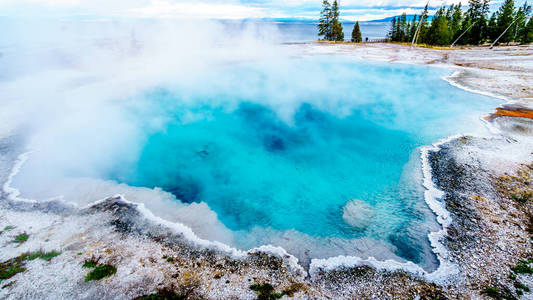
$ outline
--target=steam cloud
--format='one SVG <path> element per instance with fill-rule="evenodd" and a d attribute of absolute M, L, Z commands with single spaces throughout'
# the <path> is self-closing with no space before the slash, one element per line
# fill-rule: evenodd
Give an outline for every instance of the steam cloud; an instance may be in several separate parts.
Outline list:
<path fill-rule="evenodd" d="M 264 26 L 258 28 L 252 24 L 223 24 L 218 22 L 137 20 L 113 21 L 78 20 L 49 23 L 49 22 L 3 19 L 2 23 L 6 33 L 0 45 L 1 56 L 0 67 L 3 71 L 0 78 L 0 92 L 2 100 L 0 136 L 23 134 L 26 138 L 28 148 L 32 153 L 12 184 L 20 189 L 22 197 L 41 200 L 57 197 L 82 205 L 118 193 L 124 194 L 130 201 L 147 202 L 147 207 L 160 213 L 169 220 L 186 222 L 202 237 L 231 243 L 231 235 L 205 204 L 181 205 L 174 196 L 159 189 L 135 188 L 100 179 L 118 165 L 126 165 L 136 160 L 148 134 L 162 129 L 171 116 L 166 113 L 166 108 L 149 102 L 142 94 L 157 87 L 169 89 L 182 88 L 197 89 L 211 68 L 244 60 L 272 59 L 287 55 L 277 46 L 279 34 L 275 26 Z M 182 103 L 166 103 L 166 105 L 192 105 L 193 98 L 184 95 Z M 209 82 L 199 88 L 205 93 L 209 93 Z M 176 208 L 172 213 L 166 213 L 169 205 Z M 192 215 L 202 218 L 186 218 Z"/>
<path fill-rule="evenodd" d="M 462 102 L 451 103 L 440 112 L 431 111 L 433 104 L 414 101 L 418 93 L 438 94 L 443 83 L 432 85 L 413 69 L 392 72 L 407 72 L 413 83 L 405 87 L 397 85 L 391 89 L 378 88 L 391 85 L 390 78 L 371 71 L 372 65 L 364 71 L 355 71 L 348 66 L 337 64 L 333 73 L 328 64 L 293 64 L 293 60 L 300 59 L 306 46 L 293 47 L 280 44 L 281 35 L 275 26 L 202 21 L 106 20 L 75 20 L 51 23 L 42 21 L 16 21 L 3 19 L 1 23 L 6 30 L 0 45 L 0 102 L 0 137 L 16 134 L 25 136 L 28 150 L 34 151 L 13 181 L 13 186 L 21 190 L 22 197 L 41 200 L 57 197 L 82 205 L 119 193 L 134 202 L 144 202 L 149 210 L 168 220 L 183 222 L 203 238 L 234 244 L 235 235 L 219 221 L 217 215 L 204 202 L 184 206 L 171 194 L 162 190 L 130 186 L 102 179 L 118 167 L 131 165 L 137 160 L 150 134 L 164 130 L 167 123 L 177 118 L 184 123 L 210 117 L 207 106 L 232 111 L 243 101 L 252 101 L 270 108 L 290 126 L 295 112 L 304 102 L 341 117 L 349 115 L 355 107 L 367 105 L 373 113 L 381 114 L 380 125 L 397 130 L 412 130 L 412 120 L 432 119 L 432 127 L 415 129 L 429 132 L 448 127 L 449 115 L 465 110 Z M 363 239 L 360 246 L 362 254 L 380 247 L 381 258 L 394 257 L 392 245 Z M 300 233 L 273 233 L 274 240 L 304 240 Z M 156 100 L 148 95 L 155 92 L 168 93 L 174 96 Z M 351 221 L 355 213 L 348 206 L 346 215 Z M 435 136 L 427 135 L 423 143 L 433 142 Z M 345 249 L 357 248 L 347 240 Z M 237 65 L 239 72 L 226 72 Z M 299 249 L 299 242 L 294 242 L 292 250 Z M 336 90 L 336 98 L 329 97 L 332 90 Z M 314 252 L 327 257 L 320 248 Z M 385 101 L 385 106 L 371 106 Z M 347 76 L 354 80 L 338 80 Z M 311 244 L 323 245 L 315 239 Z M 343 244 L 333 240 L 332 244 Z M 264 230 L 256 227 L 255 232 Z"/>

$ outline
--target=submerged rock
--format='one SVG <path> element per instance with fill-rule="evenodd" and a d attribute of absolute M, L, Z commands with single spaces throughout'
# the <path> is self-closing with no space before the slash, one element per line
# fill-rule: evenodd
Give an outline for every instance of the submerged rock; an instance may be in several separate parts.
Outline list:
<path fill-rule="evenodd" d="M 347 203 L 344 209 L 343 216 L 343 220 L 348 224 L 359 229 L 363 229 L 367 227 L 372 219 L 374 214 L 374 210 L 372 206 L 361 200 L 354 199 Z"/>

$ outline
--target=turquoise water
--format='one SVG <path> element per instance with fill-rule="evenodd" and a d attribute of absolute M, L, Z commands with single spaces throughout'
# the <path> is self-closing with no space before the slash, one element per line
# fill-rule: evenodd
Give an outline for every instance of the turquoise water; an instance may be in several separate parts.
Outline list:
<path fill-rule="evenodd" d="M 402 166 L 406 163 L 416 144 L 408 134 L 376 126 L 367 121 L 363 121 L 359 113 L 340 119 L 304 104 L 297 112 L 292 126 L 283 123 L 271 110 L 255 104 L 243 103 L 234 113 L 213 112 L 213 120 L 185 124 L 170 124 L 164 134 L 159 133 L 151 136 L 142 154 L 134 177 L 127 181 L 136 185 L 161 187 L 186 203 L 205 201 L 218 213 L 225 225 L 234 230 L 249 229 L 256 225 L 265 227 L 269 226 L 280 230 L 293 229 L 313 235 L 352 237 L 361 233 L 342 222 L 342 208 L 350 198 L 365 199 L 372 205 L 382 197 L 388 197 L 395 183 L 399 181 Z M 398 215 L 394 218 L 408 218 Z M 390 206 L 395 201 L 391 197 Z"/>
<path fill-rule="evenodd" d="M 107 174 L 107 178 L 137 186 L 159 187 L 173 194 L 184 203 L 205 202 L 215 211 L 224 225 L 235 232 L 237 246 L 246 247 L 268 243 L 286 246 L 273 236 L 281 232 L 296 232 L 311 240 L 324 241 L 331 238 L 338 242 L 317 243 L 291 241 L 292 249 L 308 248 L 319 256 L 336 255 L 358 255 L 356 251 L 339 242 L 363 238 L 369 238 L 390 244 L 395 255 L 427 266 L 435 263 L 435 259 L 428 256 L 429 245 L 426 236 L 435 223 L 433 216 L 425 206 L 420 179 L 419 147 L 456 133 L 484 130 L 478 117 L 494 105 L 494 100 L 454 88 L 440 78 L 450 70 L 411 65 L 366 63 L 339 56 L 316 57 L 290 59 L 276 64 L 249 62 L 217 66 L 206 76 L 195 78 L 166 87 L 156 88 L 136 100 L 143 105 L 129 107 L 131 116 L 145 127 L 145 138 L 138 160 L 132 165 L 116 167 Z M 358 204 L 347 214 L 347 204 L 355 198 Z M 158 120 L 158 126 L 152 126 L 153 120 Z"/>

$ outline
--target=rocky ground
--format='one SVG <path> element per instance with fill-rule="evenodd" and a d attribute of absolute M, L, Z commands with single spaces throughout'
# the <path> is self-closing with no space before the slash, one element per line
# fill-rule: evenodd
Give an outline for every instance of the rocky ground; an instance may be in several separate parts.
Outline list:
<path fill-rule="evenodd" d="M 115 299 L 165 299 L 270 299 L 284 298 L 307 299 L 454 299 L 483 298 L 506 299 L 533 299 L 532 241 L 533 233 L 532 188 L 533 160 L 532 121 L 527 114 L 516 117 L 503 114 L 487 118 L 495 134 L 490 137 L 460 137 L 440 145 L 438 150 L 428 152 L 435 186 L 445 192 L 442 201 L 452 220 L 445 237 L 441 241 L 449 253 L 445 259 L 457 265 L 458 273 L 452 276 L 430 280 L 431 276 L 400 270 L 387 270 L 366 261 L 350 267 L 325 268 L 317 267 L 308 273 L 295 263 L 294 258 L 279 249 L 264 248 L 242 253 L 211 243 L 196 244 L 185 238 L 188 234 L 172 224 L 161 223 L 142 207 L 114 196 L 83 210 L 57 202 L 37 203 L 14 201 L 3 190 L 0 202 L 0 298 L 55 299 Z M 292 46 L 308 53 L 341 53 L 358 56 L 362 59 L 439 65 L 456 69 L 456 73 L 447 79 L 453 84 L 472 90 L 480 90 L 513 102 L 513 107 L 526 112 L 533 101 L 533 47 L 516 47 L 457 49 L 431 49 L 385 44 L 360 45 L 312 43 Z M 13 137 L 0 141 L 0 169 L 13 168 L 17 139 Z M 3 184 L 9 178 L 0 178 Z"/>

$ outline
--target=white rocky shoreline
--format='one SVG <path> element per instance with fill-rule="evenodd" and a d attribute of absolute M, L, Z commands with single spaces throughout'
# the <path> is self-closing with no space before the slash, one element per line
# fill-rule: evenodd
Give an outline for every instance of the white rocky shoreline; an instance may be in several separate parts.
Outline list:
<path fill-rule="evenodd" d="M 265 289 L 261 292 L 299 299 L 322 298 L 347 299 L 362 298 L 391 299 L 480 298 L 487 289 L 495 289 L 498 295 L 518 297 L 515 282 L 533 287 L 531 274 L 518 274 L 516 279 L 509 278 L 510 270 L 521 260 L 533 258 L 532 231 L 533 224 L 531 198 L 522 204 L 512 199 L 512 190 L 530 191 L 533 154 L 532 119 L 499 117 L 488 123 L 498 134 L 493 137 L 456 137 L 425 149 L 422 158 L 434 178 L 425 183 L 426 188 L 444 191 L 441 206 L 447 209 L 437 212 L 446 233 L 432 239 L 432 246 L 438 247 L 441 263 L 450 262 L 458 271 L 450 276 L 430 277 L 413 264 L 388 263 L 354 258 L 313 262 L 308 273 L 288 254 L 280 248 L 260 248 L 244 252 L 208 242 L 190 242 L 195 234 L 155 219 L 140 206 L 130 203 L 119 197 L 111 197 L 82 210 L 58 202 L 38 203 L 16 201 L 5 185 L 0 198 L 0 229 L 13 226 L 0 234 L 0 261 L 5 262 L 26 252 L 56 250 L 62 253 L 50 261 L 34 260 L 25 262 L 26 271 L 1 282 L 0 298 L 76 299 L 106 298 L 129 299 L 156 293 L 173 293 L 192 299 L 255 299 L 258 294 L 249 287 L 253 284 L 270 284 L 275 291 Z M 492 51 L 487 48 L 440 50 L 385 44 L 364 45 L 307 43 L 290 46 L 306 53 L 342 53 L 363 59 L 406 63 L 431 64 L 458 70 L 446 80 L 458 87 L 491 95 L 528 108 L 533 100 L 533 47 L 501 47 Z M 87 271 L 81 266 L 90 259 L 116 266 L 117 274 L 99 281 L 83 282 Z M 11 169 L 18 153 L 16 137 L 2 139 L 0 146 L 0 168 Z M 28 234 L 28 240 L 21 244 L 11 243 L 15 235 L 24 232 Z M 533 297 L 532 293 L 525 292 L 522 297 Z M 3 185 L 10 178 L 0 178 Z"/>

